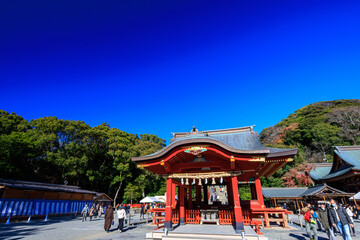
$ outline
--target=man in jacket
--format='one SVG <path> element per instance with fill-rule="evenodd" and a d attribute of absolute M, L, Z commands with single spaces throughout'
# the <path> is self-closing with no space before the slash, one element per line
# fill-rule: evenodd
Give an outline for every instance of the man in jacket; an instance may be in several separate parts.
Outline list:
<path fill-rule="evenodd" d="M 319 220 L 324 228 L 327 234 L 329 239 L 331 240 L 335 240 L 334 232 L 333 230 L 333 226 L 330 226 L 329 220 L 328 209 L 327 209 L 325 204 L 321 204 L 320 207 L 319 211 L 318 209 L 318 214 Z"/>
<path fill-rule="evenodd" d="M 342 235 L 344 240 L 352 240 L 351 236 L 350 235 L 350 231 L 349 224 L 351 228 L 352 227 L 353 227 L 351 220 L 346 211 L 343 207 L 337 205 L 336 201 L 332 198 L 330 201 L 331 205 L 331 207 L 329 210 L 329 217 L 330 221 L 333 226 L 334 227 L 338 226 L 339 229 Z"/>

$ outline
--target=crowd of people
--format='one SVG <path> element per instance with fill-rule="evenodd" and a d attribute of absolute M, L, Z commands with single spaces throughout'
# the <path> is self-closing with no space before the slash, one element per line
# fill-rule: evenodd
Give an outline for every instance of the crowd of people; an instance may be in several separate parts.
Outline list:
<path fill-rule="evenodd" d="M 127 223 L 127 217 L 130 212 L 130 204 L 118 204 L 114 209 L 110 204 L 104 207 L 99 204 L 89 207 L 86 203 L 81 213 L 82 215 L 82 222 L 87 221 L 87 217 L 89 217 L 91 222 L 92 218 L 100 217 L 104 214 L 104 227 L 105 231 L 109 232 L 111 227 L 111 226 L 115 224 L 114 217 L 114 213 L 118 220 L 118 227 L 117 225 L 118 232 L 122 232 L 125 224 Z M 145 214 L 147 214 L 150 209 L 157 207 L 162 207 L 157 204 L 141 204 L 140 209 L 140 218 L 144 219 Z"/>
<path fill-rule="evenodd" d="M 306 232 L 309 236 L 311 240 L 318 240 L 318 234 L 317 230 L 322 227 L 326 232 L 330 240 L 335 240 L 335 235 L 340 234 L 344 240 L 352 240 L 352 237 L 355 237 L 354 218 L 356 217 L 360 217 L 358 208 L 355 208 L 351 206 L 337 203 L 335 199 L 331 199 L 329 203 L 321 203 L 319 208 L 317 209 L 309 203 L 302 210 L 302 214 L 304 215 Z"/>
<path fill-rule="evenodd" d="M 82 215 L 82 222 L 87 221 L 87 217 L 89 216 L 90 220 L 91 221 L 94 216 L 94 218 L 98 217 L 102 217 L 100 216 L 104 213 L 104 209 L 102 205 L 98 204 L 89 208 L 87 204 L 86 203 L 81 213 Z"/>

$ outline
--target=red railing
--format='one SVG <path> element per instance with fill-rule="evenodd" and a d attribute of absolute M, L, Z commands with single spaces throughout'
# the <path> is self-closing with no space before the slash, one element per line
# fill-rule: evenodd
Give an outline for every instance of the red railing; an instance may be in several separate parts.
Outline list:
<path fill-rule="evenodd" d="M 222 225 L 231 225 L 235 223 L 235 219 L 234 212 L 233 210 L 220 210 L 219 213 L 219 223 Z"/>
<path fill-rule="evenodd" d="M 188 224 L 199 224 L 201 219 L 200 212 L 199 210 L 186 210 L 185 213 L 185 223 Z"/>
<path fill-rule="evenodd" d="M 179 210 L 173 210 L 172 213 L 172 223 L 176 224 L 179 223 L 179 216 L 180 218 Z"/>
<path fill-rule="evenodd" d="M 250 213 L 249 211 L 244 211 L 242 212 L 243 214 L 243 224 L 245 225 L 249 225 L 251 224 L 251 220 Z"/>

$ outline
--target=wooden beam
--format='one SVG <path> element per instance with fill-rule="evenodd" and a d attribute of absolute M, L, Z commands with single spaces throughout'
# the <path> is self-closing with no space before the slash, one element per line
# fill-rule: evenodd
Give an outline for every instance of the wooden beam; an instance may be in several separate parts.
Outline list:
<path fill-rule="evenodd" d="M 266 176 L 266 177 L 270 176 L 276 172 L 277 170 L 281 168 L 287 164 L 287 161 L 282 162 L 280 165 L 276 166 L 275 164 L 275 166 Z"/>
<path fill-rule="evenodd" d="M 300 211 L 300 206 L 297 198 L 296 200 L 297 206 Z"/>
<path fill-rule="evenodd" d="M 261 176 L 265 176 L 267 172 L 271 170 L 276 164 L 277 163 L 271 163 L 270 166 L 269 164 L 267 168 L 265 165 L 264 170 L 265 168 L 264 172 L 261 173 Z"/>

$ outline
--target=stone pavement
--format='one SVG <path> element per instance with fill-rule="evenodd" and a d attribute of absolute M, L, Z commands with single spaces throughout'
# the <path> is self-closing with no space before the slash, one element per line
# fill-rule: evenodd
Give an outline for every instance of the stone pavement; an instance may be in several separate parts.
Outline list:
<path fill-rule="evenodd" d="M 302 215 L 299 219 L 297 215 L 290 215 L 289 217 L 291 221 L 289 221 L 290 229 L 283 229 L 285 228 L 275 226 L 269 229 L 262 229 L 261 232 L 271 240 L 308 240 L 309 238 L 306 232 L 305 227 L 301 228 L 300 229 L 299 222 L 301 220 L 304 225 L 304 221 Z M 355 220 L 355 232 L 356 230 L 357 237 L 352 237 L 353 240 L 360 240 L 360 220 Z M 328 239 L 326 233 L 323 231 L 318 231 L 319 240 L 326 240 Z M 339 234 L 336 238 L 336 239 L 341 240 L 343 239 Z"/>
<path fill-rule="evenodd" d="M 148 224 L 143 224 L 126 227 L 122 233 L 119 233 L 116 228 L 118 224 L 116 219 L 109 234 L 104 231 L 104 217 L 91 220 L 90 222 L 88 217 L 88 221 L 82 222 L 82 217 L 58 217 L 56 218 L 50 218 L 46 223 L 43 219 L 33 220 L 30 223 L 24 222 L 5 224 L 0 224 L 0 240 L 5 239 L 16 240 L 20 239 L 37 240 L 41 239 L 58 240 L 70 239 L 87 240 L 100 239 L 98 240 L 113 239 L 126 239 L 139 240 L 145 239 L 146 233 L 155 229 L 155 226 Z M 135 223 L 140 221 L 138 213 L 134 218 L 131 219 L 131 223 Z"/>
<path fill-rule="evenodd" d="M 44 239 L 49 240 L 63 240 L 67 239 L 88 240 L 111 240 L 122 239 L 141 240 L 145 239 L 146 233 L 153 231 L 155 226 L 148 224 L 142 224 L 128 227 L 121 233 L 116 231 L 117 223 L 112 227 L 111 233 L 106 233 L 103 228 L 104 220 L 103 218 L 91 221 L 82 222 L 80 217 L 64 217 L 60 218 L 50 218 L 48 222 L 41 220 L 33 220 L 29 223 L 24 222 L 16 223 L 12 223 L 8 225 L 0 224 L 0 239 L 21 240 L 19 239 L 34 240 Z M 271 240 L 296 240 L 309 239 L 304 229 L 300 229 L 294 225 L 289 229 L 285 229 L 277 227 L 274 227 L 270 229 L 262 229 L 262 232 Z M 352 239 L 354 240 L 360 240 L 360 220 L 356 220 L 355 225 L 358 237 Z M 319 232 L 319 240 L 327 240 L 325 232 Z M 336 239 L 340 240 L 343 238 L 337 235 Z M 139 216 L 137 215 L 135 220 L 137 220 Z"/>

